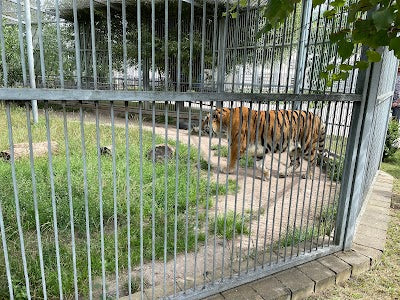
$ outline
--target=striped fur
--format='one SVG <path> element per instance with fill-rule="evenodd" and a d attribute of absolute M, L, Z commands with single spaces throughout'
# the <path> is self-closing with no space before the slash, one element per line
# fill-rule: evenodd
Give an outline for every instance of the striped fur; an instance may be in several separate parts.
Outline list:
<path fill-rule="evenodd" d="M 325 133 L 325 127 L 320 117 L 312 113 L 299 110 L 282 110 L 258 111 L 243 107 L 242 110 L 242 117 L 240 122 L 240 108 L 233 108 L 232 110 L 227 108 L 217 109 L 213 112 L 212 121 L 212 129 L 215 134 L 225 133 L 229 139 L 230 151 L 230 161 L 225 171 L 229 173 L 233 171 L 239 158 L 248 150 L 249 156 L 263 157 L 267 152 L 282 152 L 288 150 L 290 159 L 290 166 L 285 174 L 281 172 L 280 176 L 289 175 L 300 166 L 300 157 L 308 160 L 310 164 L 308 175 L 311 178 L 312 166 L 315 162 L 317 152 L 322 153 L 324 149 Z M 210 114 L 203 121 L 202 126 L 203 130 L 208 131 Z M 256 137 L 258 117 L 259 119 L 258 138 Z M 231 111 L 232 113 L 232 127 L 230 125 Z M 268 176 L 268 171 L 262 170 L 264 174 Z M 238 131 L 241 125 L 241 132 Z M 259 143 L 256 147 L 256 141 Z"/>

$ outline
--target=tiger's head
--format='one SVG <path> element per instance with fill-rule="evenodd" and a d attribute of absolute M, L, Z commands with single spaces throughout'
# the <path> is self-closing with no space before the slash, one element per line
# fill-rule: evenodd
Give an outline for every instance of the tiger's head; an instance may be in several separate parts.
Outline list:
<path fill-rule="evenodd" d="M 228 132 L 228 128 L 230 120 L 230 109 L 224 108 L 218 108 L 213 111 L 212 115 L 211 124 L 212 133 L 218 135 L 222 133 L 225 134 Z M 207 115 L 202 121 L 201 127 L 204 132 L 209 133 L 210 133 L 210 121 L 211 115 L 209 112 Z"/>

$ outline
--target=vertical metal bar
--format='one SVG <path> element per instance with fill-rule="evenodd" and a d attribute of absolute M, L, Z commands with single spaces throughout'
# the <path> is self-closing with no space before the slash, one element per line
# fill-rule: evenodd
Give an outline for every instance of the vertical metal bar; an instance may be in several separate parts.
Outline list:
<path fill-rule="evenodd" d="M 294 93 L 296 94 L 300 93 L 300 88 L 304 79 L 302 76 L 304 72 L 306 60 L 305 51 L 306 46 L 306 42 L 308 39 L 309 32 L 307 28 L 307 24 L 306 22 L 310 20 L 312 8 L 312 0 L 307 0 L 303 2 L 303 6 L 301 24 L 300 38 L 298 48 L 298 53 L 296 65 Z"/>
<path fill-rule="evenodd" d="M 214 17 L 213 24 L 214 22 L 213 31 L 213 35 L 212 54 L 212 81 L 212 87 L 214 91 L 215 85 L 215 62 L 216 58 L 217 38 L 217 29 L 219 28 L 218 23 L 217 13 L 218 9 L 218 1 L 216 0 L 214 0 Z M 221 49 L 218 50 L 221 51 Z"/>
<path fill-rule="evenodd" d="M 177 272 L 176 269 L 177 247 L 177 230 L 178 208 L 178 193 L 179 179 L 178 175 L 179 171 L 179 123 L 180 105 L 177 105 L 176 116 L 176 149 L 175 154 L 176 152 L 175 171 L 175 196 L 174 217 L 174 273 L 173 277 L 174 281 L 174 295 L 176 295 L 176 276 Z"/>
<path fill-rule="evenodd" d="M 201 56 L 201 60 L 200 83 L 201 90 L 203 93 L 204 89 L 204 80 L 205 80 L 204 76 L 205 62 L 204 63 L 205 55 L 206 33 L 206 19 L 207 1 L 203 0 L 203 6 L 202 25 L 202 43 Z M 214 43 L 216 40 L 214 36 L 213 43 L 213 57 L 215 56 L 214 49 Z M 217 23 L 214 23 L 214 28 L 216 28 Z"/>
<path fill-rule="evenodd" d="M 94 5 L 93 1 L 95 0 L 90 0 L 90 12 L 91 32 L 91 41 L 92 57 L 93 75 L 94 85 L 94 89 L 96 89 L 98 88 L 97 83 L 97 62 L 96 51 L 95 32 L 94 12 Z M 25 0 L 27 1 L 29 0 Z"/>
<path fill-rule="evenodd" d="M 132 284 L 132 276 L 131 271 L 132 273 L 131 258 L 131 214 L 130 191 L 130 171 L 129 167 L 130 167 L 129 135 L 129 118 L 128 103 L 126 100 L 125 105 L 125 142 L 126 146 L 125 150 L 126 158 L 126 188 L 127 222 L 127 237 L 128 259 L 128 296 L 129 300 L 131 300 Z"/>
<path fill-rule="evenodd" d="M 278 82 L 277 89 L 277 93 L 280 93 L 281 81 L 282 68 L 283 64 L 283 59 L 285 47 L 286 34 L 287 20 L 288 19 L 285 19 L 284 24 L 282 36 L 281 54 L 280 62 L 279 66 Z M 285 108 L 286 106 L 286 101 L 285 103 Z M 290 65 L 289 66 L 290 68 Z"/>
<path fill-rule="evenodd" d="M 261 63 L 262 68 L 261 69 L 260 88 L 259 92 L 262 93 L 264 77 L 265 58 L 266 46 L 266 45 L 268 33 L 264 33 L 264 41 L 262 55 L 262 65 Z"/>
<path fill-rule="evenodd" d="M 238 276 L 240 276 L 241 269 L 242 251 L 242 243 L 244 227 L 244 211 L 246 196 L 247 175 L 248 163 L 248 148 L 250 147 L 246 147 L 245 156 L 245 170 L 244 174 L 243 195 L 242 205 L 241 218 L 241 225 L 240 238 L 239 255 L 239 259 Z M 250 145 L 250 129 L 252 120 L 253 108 L 253 102 L 250 102 L 250 106 L 248 111 L 247 122 L 247 129 L 244 129 L 247 131 L 246 136 L 246 145 Z"/>
<path fill-rule="evenodd" d="M 107 0 L 106 6 L 107 14 L 107 34 L 108 54 L 108 58 L 109 80 L 109 87 L 111 91 L 113 88 L 113 77 L 112 46 L 111 37 L 112 33 L 111 26 L 111 7 L 110 0 Z M 126 9 L 125 0 L 122 0 L 122 24 L 123 40 L 122 44 L 123 48 L 123 55 L 124 77 L 124 89 L 128 88 L 127 87 L 127 76 L 126 63 L 127 59 L 126 54 L 127 50 L 126 45 Z"/>
<path fill-rule="evenodd" d="M 156 180 L 155 167 L 156 162 L 155 161 L 155 139 L 156 135 L 155 130 L 155 101 L 153 101 L 152 104 L 152 299 L 154 299 L 155 295 L 155 281 L 154 276 L 155 276 L 154 272 L 155 262 L 155 244 L 156 240 L 155 227 L 155 196 L 156 192 L 155 187 Z M 154 0 L 151 2 L 153 3 L 155 1 Z"/>
<path fill-rule="evenodd" d="M 349 112 L 350 102 L 344 102 L 347 103 L 347 109 L 346 118 L 344 126 L 344 130 L 343 134 L 342 139 L 340 154 L 340 158 L 342 161 L 343 154 L 344 142 L 346 135 L 347 127 Z M 337 171 L 336 177 L 335 190 L 333 199 L 334 199 L 332 206 L 332 211 L 335 211 L 335 206 L 338 205 L 335 200 L 336 200 L 336 195 L 337 191 L 339 188 L 339 194 L 340 192 L 340 187 L 338 188 L 338 186 L 339 176 L 340 170 L 338 173 Z M 330 244 L 330 237 L 328 241 L 328 247 Z M 332 241 L 334 241 L 334 237 L 332 237 Z M 339 168 L 340 166 L 340 161 L 339 163 Z M 339 131 L 340 133 L 340 129 L 339 127 Z M 334 220 L 329 220 L 332 221 Z"/>
<path fill-rule="evenodd" d="M 266 245 L 268 228 L 269 218 L 269 212 L 271 196 L 272 174 L 273 163 L 274 159 L 274 155 L 276 148 L 276 134 L 277 122 L 279 110 L 279 102 L 278 100 L 275 104 L 275 111 L 271 111 L 275 113 L 274 118 L 274 122 L 272 131 L 273 135 L 272 137 L 271 156 L 271 160 L 269 174 L 269 179 L 268 196 L 266 214 L 266 218 L 264 236 L 263 251 L 263 255 L 262 264 L 264 267 L 265 263 Z M 274 204 L 274 208 L 273 223 L 274 223 L 276 204 Z M 270 111 L 268 111 L 268 114 L 270 114 Z M 275 36 L 276 31 L 273 35 Z M 270 260 L 270 264 L 271 266 L 271 262 Z"/>
<path fill-rule="evenodd" d="M 84 188 L 85 215 L 86 228 L 87 250 L 88 275 L 89 289 L 89 299 L 92 299 L 92 281 L 91 260 L 91 247 L 90 232 L 89 215 L 88 192 L 87 173 L 86 150 L 85 138 L 84 127 L 84 115 L 82 106 L 82 102 L 80 102 L 80 116 L 81 138 L 82 156 L 83 166 Z"/>
<path fill-rule="evenodd" d="M 181 90 L 181 33 L 182 13 L 182 0 L 178 0 L 178 12 L 177 29 L 178 33 L 177 48 L 177 80 L 176 91 L 180 92 Z"/>
<path fill-rule="evenodd" d="M 199 138 L 198 149 L 199 149 L 197 155 L 197 173 L 196 194 L 196 206 L 195 227 L 195 244 L 194 249 L 195 253 L 194 264 L 194 270 L 193 289 L 196 290 L 197 272 L 197 262 L 198 246 L 198 242 L 199 220 L 199 189 L 200 171 L 201 145 L 201 133 L 202 131 L 200 125 L 201 127 L 202 113 L 202 106 L 203 104 L 201 100 L 200 102 L 199 113 L 199 133 L 198 140 Z"/>
<path fill-rule="evenodd" d="M 233 51 L 233 55 L 232 60 L 233 64 L 232 65 L 232 92 L 236 91 L 235 90 L 235 79 L 236 71 L 238 46 L 239 34 L 239 30 L 241 30 L 241 27 L 239 23 L 240 15 L 239 11 L 239 7 L 240 1 L 236 0 L 237 17 L 236 18 L 236 26 L 232 27 L 234 36 L 233 46 L 233 50 L 229 45 L 229 40 L 227 44 L 226 42 L 226 47 L 229 47 L 231 51 Z M 230 10 L 229 12 L 227 7 L 228 14 L 227 12 L 226 14 L 226 18 L 229 22 L 230 14 Z M 228 57 L 228 62 L 229 60 L 229 55 Z M 232 23 L 233 25 L 233 20 Z"/>
<path fill-rule="evenodd" d="M 223 52 L 222 53 L 221 57 L 220 55 L 218 56 L 222 58 L 219 62 L 219 65 L 220 69 L 218 70 L 217 79 L 217 91 L 222 93 L 225 89 L 224 82 L 225 81 L 226 63 L 225 58 L 226 60 L 226 45 L 227 45 L 226 41 L 228 33 L 229 11 L 229 0 L 228 0 L 226 4 L 226 12 L 225 10 L 226 15 L 223 30 L 223 40 L 222 42 L 221 35 L 221 28 L 219 34 L 220 39 L 219 52 Z M 217 4 L 215 4 L 215 7 L 217 7 Z M 215 12 L 214 19 L 216 14 Z"/>
<path fill-rule="evenodd" d="M 316 196 L 316 205 L 319 197 L 319 196 L 321 181 L 321 176 L 323 172 L 324 160 L 324 153 L 320 153 L 320 162 L 321 160 L 320 167 L 320 172 L 317 189 Z M 326 145 L 327 137 L 327 133 L 331 107 L 332 102 L 330 102 L 329 101 L 326 115 L 325 126 L 325 134 L 323 144 Z M 311 248 L 312 246 L 314 242 L 314 236 L 315 220 L 316 216 L 317 204 L 315 208 L 314 214 L 312 232 L 311 237 Z M 319 216 L 321 216 L 324 204 L 324 197 L 322 196 L 320 211 Z M 317 237 L 316 250 L 318 247 L 319 230 L 317 233 Z M 319 222 L 318 229 L 320 225 L 321 220 L 319 217 L 318 224 Z M 321 114 L 321 121 L 322 119 L 322 112 Z M 326 175 L 323 176 L 326 178 Z"/>
<path fill-rule="evenodd" d="M 310 130 L 308 127 L 308 123 L 309 115 L 311 114 L 310 109 L 310 102 L 307 102 L 306 117 L 304 118 L 303 129 L 302 127 L 303 133 L 303 135 L 301 141 L 301 151 L 299 171 L 299 182 L 297 190 L 296 206 L 295 213 L 294 217 L 295 217 L 293 229 L 292 241 L 291 248 L 291 257 L 293 257 L 294 241 L 296 231 L 297 213 L 298 206 L 299 202 L 301 178 L 302 178 L 302 171 L 304 159 L 304 146 L 306 137 L 306 133 Z M 299 237 L 302 237 L 301 236 L 301 228 L 303 220 L 304 208 L 304 200 L 303 202 L 301 215 L 300 228 Z M 299 247 L 301 238 L 299 238 L 298 244 L 297 247 L 297 257 L 299 254 Z"/>
<path fill-rule="evenodd" d="M 221 147 L 221 142 L 222 134 L 218 134 L 218 149 L 217 168 L 216 189 L 215 209 L 214 216 L 214 235 L 213 256 L 213 263 L 212 284 L 214 284 L 215 280 L 215 273 L 216 251 L 216 241 L 217 233 L 218 215 L 218 211 L 219 189 L 219 185 L 220 169 Z M 220 118 L 219 123 L 220 128 L 222 128 L 222 118 Z M 223 106 L 223 101 L 220 105 L 220 108 L 224 107 Z M 226 194 L 228 194 L 228 190 L 226 190 Z"/>
<path fill-rule="evenodd" d="M 44 59 L 43 35 L 42 17 L 41 0 L 36 0 L 36 8 L 37 18 L 38 34 L 40 57 L 41 72 L 42 80 L 42 87 L 45 88 L 46 86 L 45 64 Z"/>
<path fill-rule="evenodd" d="M 25 104 L 26 109 L 27 125 L 28 132 L 29 150 L 30 166 L 31 170 L 32 186 L 32 191 L 34 207 L 35 215 L 35 220 L 37 236 L 38 249 L 39 253 L 39 261 L 41 274 L 43 298 L 47 299 L 46 279 L 45 276 L 43 256 L 42 241 L 41 236 L 39 212 L 38 211 L 37 191 L 36 184 L 36 176 L 34 166 L 34 162 L 32 140 L 32 132 L 31 128 L 30 111 L 29 104 L 27 101 Z"/>
<path fill-rule="evenodd" d="M 139 84 L 139 90 L 142 90 L 142 84 L 143 78 L 142 69 L 142 65 L 141 46 L 141 37 L 142 39 L 141 32 L 141 0 L 137 0 L 137 22 L 138 40 L 138 44 L 137 48 L 138 54 L 138 64 Z M 166 45 L 166 50 L 167 48 L 167 43 Z M 166 32 L 168 31 L 167 29 Z M 167 38 L 167 33 L 166 36 Z M 169 0 L 165 0 L 167 1 Z"/>
<path fill-rule="evenodd" d="M 210 115 L 208 122 L 209 120 L 209 128 L 210 128 L 209 132 L 208 155 L 208 160 L 207 181 L 206 202 L 205 223 L 205 231 L 204 252 L 204 273 L 203 271 L 204 277 L 203 275 L 204 281 L 204 288 L 206 285 L 207 263 L 207 245 L 209 227 L 208 229 L 209 222 L 208 217 L 209 204 L 210 190 L 210 183 L 211 161 L 211 141 L 213 132 L 212 127 L 212 123 L 213 107 L 211 104 L 209 113 Z M 200 147 L 198 151 L 201 151 Z M 200 130 L 201 132 L 201 127 Z"/>
<path fill-rule="evenodd" d="M 260 183 L 261 181 L 259 196 L 258 213 L 257 220 L 256 241 L 255 253 L 254 264 L 254 270 L 256 267 L 256 265 L 258 261 L 258 244 L 260 229 L 261 206 L 261 202 L 262 196 L 264 176 L 265 160 L 265 155 L 267 147 L 267 143 L 265 140 L 263 143 L 263 154 L 261 172 L 261 176 Z M 267 109 L 265 112 L 265 128 L 269 128 L 270 124 L 270 103 L 268 100 L 267 105 Z M 262 89 L 262 84 L 261 87 Z M 265 133 L 260 133 L 263 134 Z"/>
<path fill-rule="evenodd" d="M 227 191 L 225 197 L 224 210 L 224 216 L 223 237 L 223 242 L 222 259 L 221 276 L 221 280 L 224 280 L 225 260 L 226 236 L 227 208 L 228 198 L 228 194 Z M 230 134 L 228 134 L 228 154 L 226 164 L 226 192 L 227 190 L 228 192 L 229 184 L 229 171 L 228 173 L 230 158 L 231 160 L 231 153 L 232 151 L 231 146 L 232 142 L 232 138 Z M 233 101 L 230 101 L 230 105 L 229 110 L 230 110 L 229 121 L 229 128 L 232 128 L 233 116 L 233 112 L 234 110 L 233 105 Z"/>
<path fill-rule="evenodd" d="M 64 89 L 64 71 L 63 66 L 62 47 L 61 35 L 60 26 L 60 21 L 59 4 L 59 0 L 55 0 L 56 21 L 56 28 L 57 40 L 58 52 L 59 66 L 59 70 L 60 84 L 62 89 Z"/>
<path fill-rule="evenodd" d="M 22 17 L 21 4 L 21 0 L 17 0 L 17 7 L 18 27 L 18 36 L 20 53 L 21 65 L 22 74 L 24 87 L 28 86 L 27 85 L 26 65 L 25 56 L 25 48 L 24 44 L 23 35 L 24 29 L 23 31 Z"/>
<path fill-rule="evenodd" d="M 164 299 L 167 295 L 166 294 L 166 275 L 167 253 L 167 235 L 168 213 L 168 103 L 167 101 L 164 103 L 165 109 L 164 113 L 165 117 L 165 140 L 164 167 L 165 171 L 164 178 L 165 183 L 164 192 L 164 247 L 164 266 L 163 289 L 163 293 Z"/>
<path fill-rule="evenodd" d="M 186 191 L 186 199 L 185 220 L 185 255 L 184 276 L 184 291 L 186 291 L 187 279 L 187 263 L 188 241 L 188 229 L 189 223 L 188 225 L 189 205 L 189 198 L 190 176 L 190 172 L 191 150 L 191 135 L 189 131 L 188 138 L 188 148 L 187 169 L 187 175 L 186 182 L 187 180 Z M 190 131 L 191 125 L 191 102 L 189 102 L 189 116 L 188 127 Z"/>
<path fill-rule="evenodd" d="M 154 92 L 155 88 L 155 33 L 155 0 L 152 0 L 151 3 L 151 13 L 152 19 L 151 17 L 152 34 L 151 47 L 152 55 L 151 53 L 152 65 L 152 89 Z"/>
<path fill-rule="evenodd" d="M 254 56 L 252 73 L 251 92 L 252 94 L 254 91 L 254 84 L 256 72 L 255 67 L 256 69 L 257 57 L 258 40 L 255 38 L 254 38 L 254 47 L 253 52 L 254 50 Z M 256 16 L 255 20 L 255 33 L 258 33 L 259 31 L 259 26 L 260 20 L 259 16 L 260 8 L 260 0 L 257 0 Z M 247 271 L 245 272 L 248 272 L 248 267 L 247 265 Z M 256 146 L 257 148 L 257 144 L 256 142 Z M 261 105 L 261 103 L 258 104 Z M 254 172 L 254 167 L 253 170 Z M 254 184 L 254 179 L 253 182 Z"/>
<path fill-rule="evenodd" d="M 32 89 L 36 89 L 35 74 L 34 66 L 33 45 L 32 38 L 31 21 L 30 0 L 25 0 L 25 16 L 26 38 L 27 46 L 28 66 L 29 72 L 30 86 Z M 38 121 L 38 113 L 37 100 L 31 100 L 32 106 L 33 119 L 36 124 Z M 20 3 L 20 0 L 18 0 L 18 3 Z"/>
<path fill-rule="evenodd" d="M 304 58 L 305 60 L 302 67 L 304 69 L 302 70 L 303 74 L 300 75 L 301 77 L 299 84 L 301 85 L 301 92 L 304 93 L 304 89 L 306 78 L 307 63 L 310 49 L 310 43 L 312 32 L 312 27 L 313 21 L 312 21 L 314 9 L 311 5 L 310 19 L 309 17 L 308 21 L 309 23 L 307 31 L 307 41 L 305 45 L 304 43 L 305 50 L 305 54 Z M 311 74 L 311 78 L 309 79 L 310 83 L 310 87 L 311 86 L 312 80 L 312 72 Z M 315 59 L 315 54 L 312 60 L 314 61 Z M 300 92 L 300 86 L 299 88 L 299 94 Z M 315 53 L 315 49 L 314 47 L 314 51 Z M 303 30 L 305 30 L 304 27 Z"/>
<path fill-rule="evenodd" d="M 233 259 L 235 247 L 234 246 L 236 227 L 237 204 L 238 196 L 235 192 L 234 209 L 233 221 L 232 230 L 232 249 L 230 259 L 230 278 L 234 277 L 233 276 Z M 238 186 L 238 178 L 240 154 L 241 140 L 241 134 L 239 134 L 238 139 L 238 153 L 236 165 L 235 167 L 236 171 L 236 181 L 235 190 L 237 191 L 239 187 Z M 239 131 L 237 132 L 241 133 L 242 132 L 243 120 L 243 101 L 240 101 L 239 114 Z M 230 170 L 230 161 L 227 167 L 227 172 L 231 171 Z M 234 144 L 230 144 L 231 147 Z"/>
<path fill-rule="evenodd" d="M 99 117 L 99 104 L 96 100 L 95 104 L 96 132 L 97 161 L 98 163 L 98 177 L 99 199 L 99 207 L 100 229 L 101 248 L 102 280 L 102 287 L 103 299 L 105 299 L 107 295 L 106 287 L 105 262 L 105 258 L 104 253 L 105 249 L 104 242 L 104 231 L 103 208 L 103 193 L 102 170 L 101 157 L 100 144 L 100 140 Z M 129 240 L 129 235 L 128 238 Z"/>
<path fill-rule="evenodd" d="M 5 45 L 5 41 L 3 29 L 3 22 L 0 22 L 0 37 L 1 55 L 2 63 L 3 79 L 3 83 L 4 87 L 7 87 L 8 85 L 8 71 L 6 57 Z M 3 14 L 3 10 L 2 1 L 0 1 L 0 15 L 2 16 Z M 4 248 L 5 252 L 7 252 L 7 250 L 8 249 Z M 11 294 L 10 292 L 10 297 L 13 296 L 12 292 Z M 2 232 L 3 234 L 3 229 Z M 10 279 L 10 281 L 9 284 L 11 281 Z M 1 210 L 1 206 L 0 208 Z"/>
<path fill-rule="evenodd" d="M 190 3 L 191 7 L 190 8 L 190 32 L 189 36 L 190 40 L 189 53 L 189 90 L 192 90 L 192 85 L 193 59 L 193 36 L 194 16 L 194 0 L 191 0 Z M 204 51 L 205 43 L 204 45 L 203 41 L 205 38 L 203 33 L 202 38 L 202 45 L 201 60 L 202 68 L 204 68 Z"/>
<path fill-rule="evenodd" d="M 75 299 L 77 300 L 78 298 L 77 268 L 76 261 L 75 233 L 74 226 L 74 217 L 73 206 L 72 195 L 71 172 L 70 156 L 69 147 L 69 142 L 67 122 L 66 111 L 66 103 L 64 100 L 63 105 L 63 118 L 64 132 L 65 146 L 66 156 L 67 178 L 68 191 L 69 205 L 70 216 L 71 238 L 72 259 L 73 265 L 74 283 Z"/>
<path fill-rule="evenodd" d="M 82 80 L 81 75 L 81 66 L 80 45 L 80 38 L 78 18 L 77 11 L 77 0 L 73 0 L 73 8 L 74 28 L 74 35 L 75 55 L 76 66 L 77 80 L 77 85 L 78 89 L 81 89 L 81 84 Z M 37 0 L 40 1 L 42 0 Z"/>
<path fill-rule="evenodd" d="M 321 9 L 322 5 L 320 5 L 318 11 L 317 21 L 315 38 L 314 45 L 314 57 L 312 60 L 311 70 L 310 72 L 311 76 L 310 78 L 309 93 L 311 93 L 312 87 L 312 82 L 314 70 L 315 60 L 315 54 L 318 44 L 318 33 L 320 24 L 321 16 Z M 324 35 L 326 31 L 326 26 L 324 26 Z M 304 87 L 304 82 L 303 84 L 303 89 Z M 322 62 L 323 61 L 319 62 L 322 63 Z M 311 27 L 311 24 L 310 25 Z"/>
<path fill-rule="evenodd" d="M 278 243 L 277 258 L 276 262 L 278 263 L 279 261 L 280 245 L 281 247 L 282 227 L 283 215 L 286 192 L 287 175 L 289 158 L 289 153 L 287 153 L 286 158 L 285 166 L 284 181 L 283 188 L 282 203 L 281 214 L 280 218 L 281 218 L 279 233 L 278 239 Z M 294 102 L 292 102 L 292 106 L 290 111 L 289 109 L 287 112 L 289 119 L 290 117 L 289 124 L 289 128 L 288 143 L 287 148 L 288 146 L 288 152 L 290 152 L 290 143 L 292 142 L 293 138 L 293 124 L 294 112 L 293 110 L 294 106 Z M 288 214 L 286 226 L 286 237 L 284 247 L 284 255 L 283 259 L 285 262 L 286 256 L 287 238 L 288 230 L 289 232 L 289 227 L 291 211 L 292 198 L 290 195 L 288 209 L 287 215 Z M 288 85 L 285 87 L 288 88 Z M 293 186 L 293 184 L 290 185 Z"/>
<path fill-rule="evenodd" d="M 305 181 L 303 199 L 302 210 L 302 214 L 300 226 L 300 231 L 299 233 L 300 239 L 299 239 L 297 252 L 299 255 L 302 230 L 303 223 L 304 209 L 306 205 L 306 197 L 307 185 L 311 168 L 310 164 L 311 164 L 310 160 L 311 156 L 311 149 L 308 149 L 309 153 L 308 158 L 308 162 L 307 164 Z M 314 114 L 312 116 L 310 111 L 311 132 L 311 136 L 315 135 L 314 134 L 315 119 L 316 115 L 317 101 L 314 105 L 314 110 L 312 114 Z M 311 197 L 310 199 L 307 214 L 307 218 L 306 229 L 304 232 L 305 236 L 304 245 L 304 251 L 305 253 L 307 238 L 308 223 L 311 207 Z M 312 190 L 313 184 L 315 176 L 314 172 L 313 175 L 311 186 L 311 192 Z M 304 155 L 308 155 L 306 154 L 302 153 L 302 160 L 304 160 L 305 159 Z M 313 144 L 313 140 L 311 140 L 311 148 Z M 319 138 L 317 140 L 319 143 Z M 314 165 L 315 167 L 315 163 L 314 161 Z M 305 146 L 301 147 L 304 148 Z M 308 115 L 307 118 L 308 120 Z"/>
<path fill-rule="evenodd" d="M 332 149 L 332 144 L 333 130 L 335 119 L 336 118 L 334 117 L 332 122 L 332 126 L 331 133 L 329 140 L 329 148 L 328 152 L 330 156 L 330 154 Z M 326 175 L 324 179 L 324 183 L 322 195 L 322 199 L 326 198 L 325 197 L 326 187 L 327 178 L 330 176 Z M 321 222 L 320 221 L 318 226 L 317 245 L 319 241 L 319 238 Z M 335 116 L 338 102 L 335 102 L 334 107 L 334 113 L 333 115 Z M 325 234 L 322 239 L 322 247 L 324 247 L 325 238 Z M 329 205 L 329 200 L 331 199 L 328 199 L 328 203 Z M 329 155 L 328 157 L 329 160 Z"/>
<path fill-rule="evenodd" d="M 117 208 L 118 210 L 117 203 L 117 195 L 116 164 L 116 156 L 115 133 L 115 128 L 114 107 L 114 103 L 115 102 L 111 101 L 111 122 L 112 144 L 112 159 L 113 191 L 114 213 L 114 236 L 115 268 L 116 291 L 116 298 L 119 299 L 119 283 L 118 262 L 118 231 Z"/>
<path fill-rule="evenodd" d="M 253 212 L 254 194 L 255 179 L 256 177 L 255 173 L 256 167 L 257 151 L 259 140 L 260 114 L 261 116 L 260 111 L 262 103 L 263 102 L 257 102 L 258 107 L 257 110 L 256 120 L 255 143 L 255 149 L 253 157 L 253 172 L 252 176 L 253 178 L 251 192 L 251 198 L 250 196 L 251 201 L 250 208 L 249 225 L 248 244 L 247 255 L 248 259 L 250 256 L 250 245 L 252 229 Z M 248 273 L 249 269 L 249 258 L 248 260 L 247 258 L 246 267 L 246 273 Z M 259 200 L 259 208 L 261 205 L 261 197 Z M 258 23 L 258 19 L 257 17 L 257 21 Z"/>
<path fill-rule="evenodd" d="M 140 158 L 139 156 L 140 162 L 139 170 L 140 172 L 140 299 L 144 299 L 144 272 L 143 267 L 144 263 L 143 250 L 143 135 L 142 108 L 143 104 L 141 100 L 139 103 L 139 132 Z"/>
<path fill-rule="evenodd" d="M 168 91 L 168 78 L 169 74 L 168 57 L 169 56 L 168 51 L 168 8 L 168 0 L 165 0 L 165 20 L 164 27 L 165 25 L 164 40 L 165 47 L 164 52 L 165 58 L 164 56 L 165 64 L 165 91 Z M 139 0 L 138 0 L 139 2 L 141 1 Z"/>
<path fill-rule="evenodd" d="M 60 299 L 63 299 L 62 281 L 61 272 L 61 267 L 59 249 L 58 229 L 57 220 L 57 212 L 55 192 L 54 181 L 54 177 L 52 163 L 51 139 L 50 132 L 50 126 L 48 108 L 48 103 L 46 100 L 45 105 L 46 132 L 47 141 L 48 149 L 48 164 L 50 179 L 51 198 L 52 202 L 53 218 L 53 225 L 55 242 L 56 252 L 57 272 L 58 276 L 59 292 Z"/>
<path fill-rule="evenodd" d="M 9 294 L 10 299 L 12 300 L 14 299 L 13 286 L 12 280 L 11 277 L 10 267 L 8 253 L 7 241 L 6 240 L 5 231 L 4 220 L 3 215 L 1 201 L 0 204 L 0 229 L 2 241 L 2 245 L 4 258 L 5 262 L 6 275 L 8 284 Z"/>
<path fill-rule="evenodd" d="M 271 58 L 270 74 L 269 83 L 269 89 L 268 93 L 271 93 L 272 85 L 272 76 L 274 69 L 274 63 L 275 59 L 274 58 L 275 54 L 276 42 L 277 31 L 277 27 L 274 28 L 273 42 Z"/>
<path fill-rule="evenodd" d="M 292 24 L 291 29 L 292 29 L 289 54 L 288 69 L 287 77 L 286 82 L 286 87 L 285 91 L 287 94 L 289 89 L 290 71 L 290 67 L 292 58 L 292 54 L 294 37 L 296 21 L 297 9 L 297 3 L 295 3 L 294 8 L 292 19 Z"/>
<path fill-rule="evenodd" d="M 279 180 L 277 179 L 276 181 L 275 190 L 274 207 L 271 238 L 270 249 L 270 254 L 269 259 L 270 265 L 272 264 L 273 242 L 274 242 L 275 220 L 277 201 L 278 188 L 278 184 Z M 279 140 L 279 146 L 278 167 L 277 169 L 278 177 L 280 177 L 281 153 L 282 155 L 283 149 L 283 145 L 284 133 L 282 131 L 281 134 Z M 279 234 L 278 241 L 279 239 L 278 248 L 280 247 L 280 241 L 282 224 L 284 205 L 284 199 L 285 189 L 283 189 L 283 196 L 281 209 Z M 285 100 L 282 115 L 282 123 L 283 131 L 286 131 L 284 127 L 286 127 L 289 120 L 285 121 L 285 118 L 287 114 L 287 112 L 286 107 L 287 103 Z M 277 256 L 277 262 L 279 259 L 279 251 L 278 249 Z M 289 134 L 291 134 L 290 128 L 289 130 Z M 278 118 L 278 116 L 275 117 Z"/>

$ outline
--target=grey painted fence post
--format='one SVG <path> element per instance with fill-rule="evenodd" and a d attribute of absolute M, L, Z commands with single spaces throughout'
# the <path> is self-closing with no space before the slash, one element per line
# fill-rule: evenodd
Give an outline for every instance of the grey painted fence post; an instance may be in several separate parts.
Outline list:
<path fill-rule="evenodd" d="M 37 88 L 36 87 L 35 74 L 34 66 L 33 43 L 31 25 L 31 21 L 30 2 L 29 0 L 25 0 L 24 5 L 25 3 L 25 19 L 26 33 L 27 47 L 28 65 L 29 69 L 30 87 L 33 89 Z M 32 100 L 32 107 L 33 119 L 34 123 L 38 123 L 38 113 L 37 100 Z"/>
<path fill-rule="evenodd" d="M 351 247 L 355 231 L 356 222 L 360 207 L 362 204 L 362 182 L 364 179 L 368 148 L 369 139 L 371 131 L 371 125 L 373 120 L 374 110 L 378 92 L 379 81 L 382 69 L 382 62 L 371 64 L 364 82 L 362 105 L 355 107 L 352 120 L 358 124 L 353 124 L 346 153 L 347 158 L 344 164 L 343 178 L 349 179 L 343 182 L 339 200 L 338 215 L 336 229 L 335 240 L 336 244 L 343 245 L 343 250 L 349 250 Z"/>

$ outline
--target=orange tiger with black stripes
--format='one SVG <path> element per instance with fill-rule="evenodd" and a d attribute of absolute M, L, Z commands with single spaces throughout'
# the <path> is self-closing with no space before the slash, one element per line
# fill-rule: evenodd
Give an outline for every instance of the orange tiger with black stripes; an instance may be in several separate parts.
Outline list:
<path fill-rule="evenodd" d="M 322 153 L 324 149 L 325 133 L 326 135 L 325 126 L 318 115 L 300 110 L 275 110 L 263 111 L 251 110 L 246 107 L 242 107 L 242 118 L 241 132 L 239 132 L 240 124 L 240 107 L 231 109 L 225 108 L 218 108 L 213 112 L 211 121 L 212 127 L 212 131 L 216 134 L 225 134 L 228 138 L 230 149 L 230 160 L 227 167 L 224 171 L 230 173 L 234 170 L 238 160 L 245 152 L 248 147 L 248 156 L 255 156 L 261 159 L 266 153 L 283 151 L 289 150 L 290 164 L 286 173 L 280 172 L 279 176 L 282 177 L 289 175 L 300 166 L 300 159 L 303 153 L 303 157 L 309 161 L 308 174 L 303 174 L 303 178 L 312 176 L 312 167 L 315 162 L 317 152 Z M 210 132 L 209 123 L 210 113 L 202 122 L 202 129 L 207 132 Z M 269 176 L 268 170 L 262 170 L 262 165 L 260 159 L 256 163 L 256 167 L 264 173 L 264 180 Z M 259 120 L 258 137 L 256 137 L 257 125 Z M 230 123 L 231 114 L 232 113 L 232 123 Z M 248 132 L 250 136 L 247 138 Z M 258 144 L 256 147 L 256 140 Z M 240 141 L 240 148 L 238 144 Z"/>

